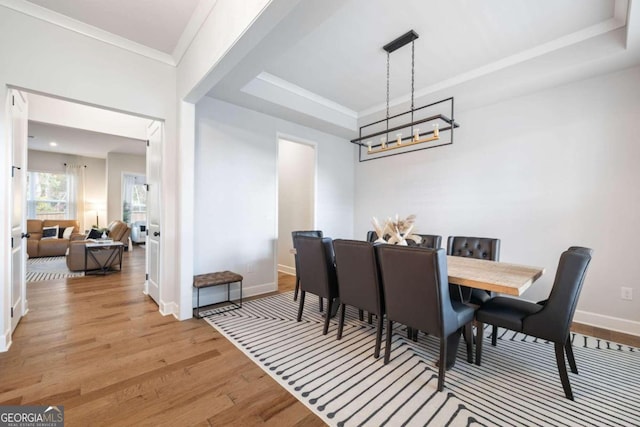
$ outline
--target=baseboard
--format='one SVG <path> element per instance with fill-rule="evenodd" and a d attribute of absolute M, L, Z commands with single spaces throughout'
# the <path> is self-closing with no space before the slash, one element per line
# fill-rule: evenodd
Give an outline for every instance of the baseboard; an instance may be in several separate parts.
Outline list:
<path fill-rule="evenodd" d="M 251 286 L 247 288 L 243 293 L 243 297 L 250 297 L 277 291 L 277 285 L 274 282 Z"/>
<path fill-rule="evenodd" d="M 161 300 L 159 306 L 159 310 L 160 312 L 163 316 L 172 315 L 177 318 L 178 314 L 178 305 L 174 302 L 165 302 Z"/>
<path fill-rule="evenodd" d="M 280 272 L 286 274 L 295 276 L 296 274 L 296 272 L 295 267 L 285 266 L 287 265 L 278 264 L 278 272 Z"/>
<path fill-rule="evenodd" d="M 573 320 L 574 322 L 596 327 L 638 336 L 640 336 L 640 322 L 624 319 L 578 310 L 576 310 Z"/>
<path fill-rule="evenodd" d="M 4 334 L 0 335 L 0 352 L 4 352 L 8 351 L 12 344 L 11 329 L 9 328 Z"/>

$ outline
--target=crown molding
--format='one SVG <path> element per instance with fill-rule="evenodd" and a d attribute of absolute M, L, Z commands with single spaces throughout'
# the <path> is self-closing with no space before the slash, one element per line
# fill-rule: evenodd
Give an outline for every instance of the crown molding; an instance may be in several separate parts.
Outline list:
<path fill-rule="evenodd" d="M 438 91 L 447 89 L 463 83 L 495 72 L 533 59 L 604 34 L 626 26 L 627 22 L 627 14 L 628 0 L 616 0 L 613 17 L 583 29 L 518 53 L 439 82 L 415 91 L 414 98 L 421 98 Z M 358 117 L 364 117 L 386 109 L 386 103 L 382 103 L 358 112 Z M 400 105 L 410 101 L 410 93 L 392 99 L 388 102 L 391 107 Z"/>
<path fill-rule="evenodd" d="M 217 0 L 200 0 L 197 5 L 187 25 L 183 31 L 173 51 L 172 56 L 175 64 L 179 64 L 202 26 L 211 13 L 217 2 Z"/>
<path fill-rule="evenodd" d="M 349 130 L 355 130 L 357 122 L 357 113 L 346 107 L 267 72 L 262 72 L 240 90 L 245 93 L 286 108 L 292 109 L 298 112 Z"/>
<path fill-rule="evenodd" d="M 356 111 L 350 109 L 340 104 L 330 100 L 281 78 L 266 72 L 262 72 L 255 78 L 261 81 L 277 87 L 313 102 L 331 110 L 338 112 L 351 118 L 357 119 L 358 115 Z"/>
<path fill-rule="evenodd" d="M 83 35 L 120 48 L 172 66 L 176 66 L 176 62 L 171 55 L 138 43 L 61 14 L 24 0 L 0 0 L 0 5 L 15 11 Z"/>

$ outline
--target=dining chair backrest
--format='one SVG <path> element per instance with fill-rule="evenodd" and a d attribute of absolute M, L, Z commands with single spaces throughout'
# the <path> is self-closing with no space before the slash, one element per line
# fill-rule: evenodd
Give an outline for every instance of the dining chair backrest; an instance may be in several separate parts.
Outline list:
<path fill-rule="evenodd" d="M 407 239 L 408 246 L 415 246 L 424 248 L 435 249 L 439 249 L 441 246 L 442 236 L 438 235 L 416 234 L 416 235 L 421 237 L 421 242 L 417 245 L 412 239 Z"/>
<path fill-rule="evenodd" d="M 296 248 L 299 267 L 299 272 L 301 283 L 301 289 L 325 298 L 335 297 L 337 294 L 337 283 L 332 242 L 331 238 L 325 238 L 302 236 L 296 236 L 294 239 L 294 245 Z"/>
<path fill-rule="evenodd" d="M 293 246 L 296 250 L 296 236 L 302 236 L 322 238 L 324 233 L 320 230 L 299 230 L 297 231 L 292 231 Z M 297 253 L 294 254 L 294 258 L 296 270 L 296 274 L 299 276 L 297 273 L 299 268 Z"/>
<path fill-rule="evenodd" d="M 417 244 L 411 239 L 407 239 L 408 246 L 415 246 L 433 249 L 437 249 L 441 247 L 442 236 L 437 235 L 433 235 L 421 234 L 413 233 L 416 235 L 421 237 L 421 243 Z M 378 238 L 378 234 L 374 231 L 368 231 L 367 236 L 367 242 L 375 242 Z"/>
<path fill-rule="evenodd" d="M 447 265 L 445 251 L 441 249 L 433 249 L 387 245 L 380 245 L 376 247 L 385 298 L 385 306 L 388 319 L 408 325 L 438 337 L 447 336 L 460 327 L 449 296 Z"/>
<path fill-rule="evenodd" d="M 572 246 L 567 249 L 569 251 L 581 252 L 587 254 L 591 256 L 593 254 L 593 250 L 590 248 L 579 246 Z"/>
<path fill-rule="evenodd" d="M 567 337 L 576 308 L 578 299 L 591 258 L 589 251 L 581 250 L 567 250 L 561 255 L 551 293 L 542 310 L 525 318 L 523 322 L 523 332 L 540 338 L 562 343 Z"/>
<path fill-rule="evenodd" d="M 354 306 L 380 316 L 383 312 L 383 301 L 382 290 L 374 245 L 372 243 L 353 240 L 338 239 L 333 241 L 338 285 L 341 303 Z"/>
<path fill-rule="evenodd" d="M 449 236 L 447 244 L 447 255 L 466 257 L 496 261 L 499 261 L 500 247 L 500 240 L 493 238 L 472 237 L 458 236 Z"/>

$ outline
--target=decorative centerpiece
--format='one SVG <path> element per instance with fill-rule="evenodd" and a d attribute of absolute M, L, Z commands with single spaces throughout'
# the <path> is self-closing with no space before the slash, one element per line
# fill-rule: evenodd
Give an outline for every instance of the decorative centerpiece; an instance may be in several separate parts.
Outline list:
<path fill-rule="evenodd" d="M 416 244 L 420 244 L 422 240 L 421 237 L 412 233 L 414 226 L 416 216 L 413 214 L 404 219 L 400 219 L 397 213 L 394 222 L 390 217 L 385 221 L 383 226 L 380 225 L 376 217 L 372 217 L 372 224 L 378 237 L 375 243 L 383 243 L 394 244 L 402 246 L 406 246 L 408 245 L 406 240 L 413 240 Z"/>

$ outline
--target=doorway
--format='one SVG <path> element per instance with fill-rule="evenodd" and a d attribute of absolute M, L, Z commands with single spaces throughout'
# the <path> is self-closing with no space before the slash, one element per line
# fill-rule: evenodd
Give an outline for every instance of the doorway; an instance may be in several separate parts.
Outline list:
<path fill-rule="evenodd" d="M 123 177 L 123 169 L 129 171 L 139 167 L 138 174 L 144 174 L 149 165 L 145 158 L 149 145 L 149 124 L 161 122 L 131 114 L 113 111 L 105 108 L 49 96 L 22 89 L 12 91 L 23 95 L 26 105 L 37 108 L 23 108 L 25 129 L 20 139 L 24 145 L 24 156 L 20 160 L 13 156 L 12 163 L 22 165 L 13 169 L 23 172 L 25 179 L 14 180 L 11 198 L 15 207 L 21 206 L 20 227 L 15 227 L 16 234 L 19 230 L 26 246 L 28 237 L 26 219 L 60 220 L 69 219 L 77 221 L 78 232 L 84 234 L 93 223 L 97 229 L 115 219 L 124 220 L 124 211 L 121 200 L 122 186 L 120 180 L 115 185 L 109 185 L 109 177 Z M 67 176 L 69 166 L 77 166 L 83 171 L 81 185 L 67 186 L 60 200 L 39 200 L 47 195 L 39 191 L 28 204 L 26 186 L 21 190 L 16 189 L 16 182 L 26 182 L 30 170 L 53 172 Z M 11 264 L 12 284 L 12 302 L 21 298 L 24 310 L 11 309 L 16 324 L 26 312 L 28 291 L 26 284 L 26 250 L 18 250 L 18 238 L 14 238 L 15 256 Z M 148 271 L 149 264 L 159 265 L 159 261 L 148 256 L 144 267 Z M 144 209 L 140 206 L 144 196 L 135 198 L 137 205 L 132 207 L 131 215 L 135 214 L 135 208 Z M 115 199 L 117 209 L 107 209 L 107 199 Z M 154 138 L 154 147 L 163 145 L 162 132 L 159 138 Z M 157 164 L 161 161 L 160 148 L 155 148 Z M 44 260 L 45 255 L 37 254 L 31 261 Z M 157 179 L 154 190 L 160 192 L 160 183 Z M 61 209 L 64 213 L 53 212 L 51 206 Z M 141 291 L 146 290 L 146 283 L 140 282 Z M 68 275 L 60 277 L 74 277 L 74 272 L 67 271 Z M 64 257 L 60 266 L 67 268 Z M 9 102 L 14 102 L 14 96 L 10 93 Z M 12 131 L 17 126 L 12 122 Z M 46 210 L 44 214 L 37 209 Z M 99 151 L 106 151 L 102 156 Z M 58 235 L 57 239 L 66 237 Z M 160 254 L 159 250 L 153 253 Z"/>
<path fill-rule="evenodd" d="M 295 257 L 289 251 L 293 247 L 291 232 L 295 230 L 312 230 L 315 226 L 315 192 L 316 170 L 316 153 L 315 146 L 309 143 L 296 142 L 290 139 L 280 138 L 278 142 L 278 226 L 277 265 L 278 275 L 282 274 L 295 275 Z"/>

